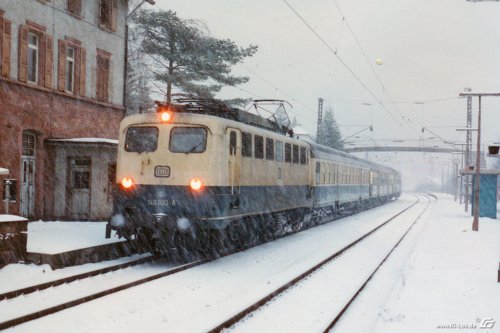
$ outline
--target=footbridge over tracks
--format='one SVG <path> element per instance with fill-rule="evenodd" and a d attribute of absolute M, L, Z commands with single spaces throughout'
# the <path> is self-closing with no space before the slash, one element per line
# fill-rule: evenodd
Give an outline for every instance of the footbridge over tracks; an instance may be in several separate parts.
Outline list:
<path fill-rule="evenodd" d="M 366 146 L 364 147 L 358 147 L 346 148 L 345 151 L 350 153 L 359 152 L 419 152 L 440 153 L 461 153 L 462 151 L 456 148 L 434 147 L 407 146 Z"/>

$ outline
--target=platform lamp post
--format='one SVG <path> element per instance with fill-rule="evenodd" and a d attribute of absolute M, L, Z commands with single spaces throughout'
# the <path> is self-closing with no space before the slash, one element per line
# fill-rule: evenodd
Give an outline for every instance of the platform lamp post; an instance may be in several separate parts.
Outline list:
<path fill-rule="evenodd" d="M 479 231 L 479 219 L 480 189 L 480 154 L 481 140 L 480 142 L 481 134 L 481 101 L 482 97 L 500 97 L 500 93 L 481 93 L 465 92 L 458 95 L 461 97 L 465 97 L 472 96 L 470 97 L 478 96 L 478 112 L 477 135 L 477 149 L 476 154 L 475 177 L 474 200 L 474 211 L 473 209 L 474 217 L 472 227 L 473 231 Z"/>

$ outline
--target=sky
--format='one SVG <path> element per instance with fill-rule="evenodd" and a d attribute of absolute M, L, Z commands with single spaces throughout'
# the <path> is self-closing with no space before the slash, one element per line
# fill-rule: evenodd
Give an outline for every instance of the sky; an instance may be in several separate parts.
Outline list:
<path fill-rule="evenodd" d="M 457 132 L 456 127 L 466 127 L 466 100 L 457 96 L 468 86 L 475 92 L 500 92 L 500 28 L 500 2 L 469 2 L 465 0 L 424 0 L 420 1 L 398 0 L 320 0 L 313 1 L 287 0 L 216 0 L 206 1 L 184 0 L 156 0 L 156 9 L 174 10 L 181 18 L 201 20 L 207 25 L 212 35 L 218 38 L 229 38 L 241 46 L 259 45 L 258 52 L 242 64 L 234 67 L 234 73 L 251 77 L 249 82 L 236 88 L 225 88 L 218 98 L 272 98 L 288 100 L 293 106 L 290 112 L 306 130 L 315 136 L 318 98 L 324 98 L 326 108 L 332 108 L 344 138 L 361 131 L 359 135 L 346 140 L 347 146 L 388 145 L 414 145 L 447 146 L 440 138 L 452 142 L 465 142 L 465 132 Z M 500 97 L 483 98 L 482 108 L 483 142 L 500 141 Z M 477 126 L 477 101 L 473 100 L 473 127 Z M 373 125 L 373 132 L 367 129 Z"/>

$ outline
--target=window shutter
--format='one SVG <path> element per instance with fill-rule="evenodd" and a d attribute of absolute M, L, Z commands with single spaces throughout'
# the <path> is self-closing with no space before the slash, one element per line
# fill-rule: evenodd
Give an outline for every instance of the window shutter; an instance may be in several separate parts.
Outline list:
<path fill-rule="evenodd" d="M 1 75 L 8 77 L 10 76 L 10 68 L 11 34 L 11 21 L 4 18 L 2 24 L 2 33 L 0 36 L 2 39 L 1 57 L 2 61 L 1 68 Z"/>
<path fill-rule="evenodd" d="M 108 101 L 109 97 L 109 77 L 110 63 L 110 59 L 108 58 L 104 58 L 103 75 L 103 101 Z"/>
<path fill-rule="evenodd" d="M 117 27 L 117 15 L 118 7 L 117 0 L 111 0 L 112 4 L 111 13 L 111 21 L 110 28 L 112 31 L 116 31 Z"/>
<path fill-rule="evenodd" d="M 66 62 L 65 64 L 66 58 L 66 45 L 65 41 L 61 40 L 58 40 L 58 84 L 57 86 L 59 91 L 64 91 L 65 87 L 65 72 Z"/>
<path fill-rule="evenodd" d="M 19 81 L 23 82 L 27 82 L 27 65 L 28 33 L 29 31 L 27 26 L 21 25 L 19 28 L 19 48 L 18 75 Z"/>
<path fill-rule="evenodd" d="M 80 86 L 80 58 L 81 56 L 80 51 L 80 47 L 77 47 L 73 45 L 74 51 L 75 49 L 74 60 L 74 67 L 73 71 L 74 75 L 73 80 L 73 92 L 75 95 L 79 95 L 80 89 L 79 84 Z"/>
<path fill-rule="evenodd" d="M 80 74 L 79 88 L 79 92 L 80 96 L 85 96 L 86 84 L 86 51 L 84 48 L 80 48 L 80 70 L 79 74 Z"/>
<path fill-rule="evenodd" d="M 52 88 L 52 84 L 53 62 L 53 37 L 46 34 L 45 60 L 45 87 L 50 88 Z"/>
<path fill-rule="evenodd" d="M 46 48 L 46 34 L 45 36 L 44 34 L 39 36 L 39 41 L 38 62 L 38 80 L 37 84 L 44 86 L 45 84 L 45 62 L 46 56 L 45 52 Z"/>
<path fill-rule="evenodd" d="M 109 94 L 108 90 L 109 86 L 109 78 L 110 60 L 109 56 L 103 55 L 98 54 L 97 59 L 97 87 L 96 96 L 98 100 L 103 101 L 108 101 Z"/>
<path fill-rule="evenodd" d="M 103 100 L 103 74 L 102 63 L 103 59 L 102 56 L 97 55 L 97 73 L 96 92 L 96 96 L 97 100 Z"/>
<path fill-rule="evenodd" d="M 82 1 L 80 0 L 68 0 L 68 11 L 73 14 L 79 16 L 81 15 L 82 3 Z"/>

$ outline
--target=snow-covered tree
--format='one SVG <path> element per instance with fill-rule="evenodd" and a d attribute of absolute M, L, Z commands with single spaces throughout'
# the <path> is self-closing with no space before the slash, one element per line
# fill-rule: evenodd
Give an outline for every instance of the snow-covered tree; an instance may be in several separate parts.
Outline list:
<path fill-rule="evenodd" d="M 209 35 L 206 28 L 199 21 L 181 19 L 172 11 L 141 10 L 134 15 L 133 20 L 136 25 L 141 36 L 141 45 L 144 52 L 157 59 L 154 63 L 154 79 L 165 85 L 166 102 L 171 102 L 173 87 L 180 89 L 180 92 L 191 94 L 203 98 L 211 98 L 224 86 L 234 86 L 247 82 L 249 77 L 231 75 L 231 66 L 241 62 L 247 57 L 252 56 L 257 50 L 257 46 L 251 45 L 246 48 L 239 47 L 232 41 L 228 39 L 217 39 Z"/>
<path fill-rule="evenodd" d="M 344 149 L 344 145 L 341 139 L 341 135 L 340 130 L 336 121 L 333 115 L 333 111 L 331 108 L 327 108 L 320 127 L 317 136 L 316 142 L 318 143 L 335 149 L 342 150 Z"/>
<path fill-rule="evenodd" d="M 146 58 L 146 54 L 141 50 L 139 36 L 133 26 L 129 30 L 129 36 L 127 64 L 127 83 L 125 105 L 127 114 L 132 114 L 147 110 L 153 106 L 153 102 L 150 95 L 151 89 L 151 82 L 153 78 L 152 74 L 148 69 L 148 62 Z"/>

